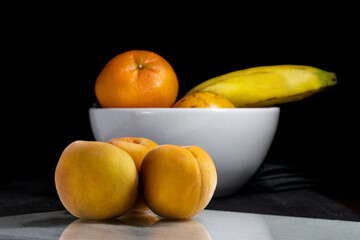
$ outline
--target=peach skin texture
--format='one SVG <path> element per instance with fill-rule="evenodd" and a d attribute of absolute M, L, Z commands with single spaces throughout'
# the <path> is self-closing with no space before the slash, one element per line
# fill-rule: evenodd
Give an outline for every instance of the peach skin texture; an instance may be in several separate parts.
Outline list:
<path fill-rule="evenodd" d="M 189 218 L 201 212 L 207 205 L 210 201 L 214 193 L 217 182 L 217 175 L 215 166 L 210 156 L 202 148 L 195 146 L 189 146 L 183 147 L 168 144 L 161 145 L 149 151 L 146 155 L 142 163 L 140 174 L 143 194 L 146 202 L 150 209 L 156 214 L 163 217 L 172 218 Z"/>

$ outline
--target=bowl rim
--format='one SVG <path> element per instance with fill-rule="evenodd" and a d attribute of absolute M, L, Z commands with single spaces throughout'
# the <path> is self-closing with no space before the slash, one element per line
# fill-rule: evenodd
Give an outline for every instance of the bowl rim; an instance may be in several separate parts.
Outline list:
<path fill-rule="evenodd" d="M 146 111 L 171 112 L 179 112 L 183 111 L 184 112 L 189 111 L 189 112 L 193 111 L 212 112 L 242 112 L 271 111 L 279 111 L 280 107 L 276 106 L 272 106 L 272 107 L 242 108 L 170 108 L 172 107 L 166 108 L 109 108 L 95 107 L 91 107 L 90 106 L 89 111 L 134 111 L 132 112 L 139 111 Z"/>

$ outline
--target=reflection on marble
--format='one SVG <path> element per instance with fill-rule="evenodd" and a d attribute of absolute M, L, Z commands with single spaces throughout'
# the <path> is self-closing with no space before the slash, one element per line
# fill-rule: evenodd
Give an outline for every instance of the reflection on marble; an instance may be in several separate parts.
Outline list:
<path fill-rule="evenodd" d="M 212 238 L 204 227 L 200 223 L 193 219 L 174 220 L 166 219 L 160 219 L 155 215 L 149 212 L 135 212 L 133 213 L 129 213 L 120 218 L 103 221 L 78 219 L 71 223 L 62 233 L 60 237 L 61 240 L 79 239 L 115 239 L 119 238 L 127 240 L 136 239 L 191 239 L 195 237 L 200 240 L 208 240 Z"/>
<path fill-rule="evenodd" d="M 66 211 L 61 211 L 4 217 L 0 217 L 0 239 L 90 239 L 184 239 L 188 240 L 193 239 L 242 239 L 274 240 L 281 239 L 325 239 L 329 240 L 334 239 L 360 240 L 360 222 L 317 219 L 243 213 L 209 210 L 205 210 L 191 219 L 177 220 L 166 219 L 159 217 L 151 212 L 140 212 L 128 214 L 116 219 L 102 221 L 78 219 L 72 216 Z"/>

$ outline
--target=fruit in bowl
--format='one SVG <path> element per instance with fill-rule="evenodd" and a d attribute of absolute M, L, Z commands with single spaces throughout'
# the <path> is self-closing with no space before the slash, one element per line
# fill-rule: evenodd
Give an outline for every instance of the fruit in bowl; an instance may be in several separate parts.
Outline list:
<path fill-rule="evenodd" d="M 108 108 L 116 108 L 153 107 L 170 107 L 176 101 L 179 85 L 177 75 L 169 62 L 159 55 L 151 51 L 139 50 L 131 50 L 117 55 L 110 60 L 104 67 L 99 74 L 95 83 L 95 93 L 100 106 Z"/>
<path fill-rule="evenodd" d="M 269 107 L 284 103 L 296 101 L 303 99 L 337 84 L 337 78 L 335 73 L 325 71 L 311 66 L 295 65 L 277 65 L 273 66 L 268 66 L 256 67 L 235 71 L 212 78 L 205 81 L 192 88 L 186 95 L 190 95 L 199 92 L 212 92 L 224 97 L 231 101 L 237 107 Z"/>
<path fill-rule="evenodd" d="M 96 81 L 95 90 L 102 88 L 102 94 L 97 94 L 100 104 L 104 108 L 91 108 L 89 112 L 92 130 L 97 141 L 107 141 L 112 138 L 127 137 L 142 137 L 154 140 L 157 144 L 194 145 L 201 147 L 207 151 L 213 159 L 218 172 L 218 185 L 215 192 L 216 197 L 232 194 L 247 182 L 255 172 L 265 157 L 276 131 L 280 111 L 279 104 L 303 99 L 336 84 L 337 79 L 335 74 L 314 67 L 301 65 L 279 65 L 255 67 L 232 72 L 206 80 L 194 87 L 184 96 L 175 103 L 178 87 L 178 83 L 173 74 L 171 66 L 163 61 L 154 61 L 165 66 L 165 72 L 172 73 L 165 76 L 173 76 L 164 80 L 161 74 L 149 74 L 143 79 L 141 73 L 144 67 L 139 56 L 148 51 L 129 51 L 117 56 L 106 65 Z M 169 89 L 171 94 L 166 97 L 169 101 L 164 105 L 158 105 L 158 97 Z M 159 84 L 160 88 L 154 92 L 149 90 L 157 81 L 169 83 L 166 88 Z M 122 103 L 120 104 L 108 105 L 100 101 L 102 97 L 115 96 L 109 97 L 112 103 Z M 147 104 L 138 104 L 144 100 Z M 149 53 L 152 59 L 156 56 Z M 140 79 L 133 78 L 128 76 L 135 76 Z M 111 106 L 114 109 L 104 109 Z M 109 85 L 103 84 L 110 81 Z"/>
<path fill-rule="evenodd" d="M 186 96 L 185 96 L 176 102 L 172 107 L 175 108 L 235 108 L 235 107 L 227 98 L 223 97 L 222 96 L 215 93 L 209 92 L 195 92 Z"/>

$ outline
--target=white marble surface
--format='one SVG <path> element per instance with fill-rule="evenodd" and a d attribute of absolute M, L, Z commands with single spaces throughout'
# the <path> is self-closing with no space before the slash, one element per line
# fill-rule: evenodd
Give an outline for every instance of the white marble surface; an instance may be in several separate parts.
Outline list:
<path fill-rule="evenodd" d="M 183 220 L 170 220 L 161 218 L 149 212 L 141 214 L 130 214 L 117 219 L 106 221 L 82 220 L 75 218 L 65 211 L 20 215 L 0 218 L 0 239 L 69 239 L 164 239 L 222 239 L 261 240 L 280 239 L 289 240 L 304 239 L 308 240 L 315 239 L 338 240 L 336 239 L 360 240 L 360 222 L 317 219 L 243 213 L 209 210 L 205 210 L 191 219 Z"/>

